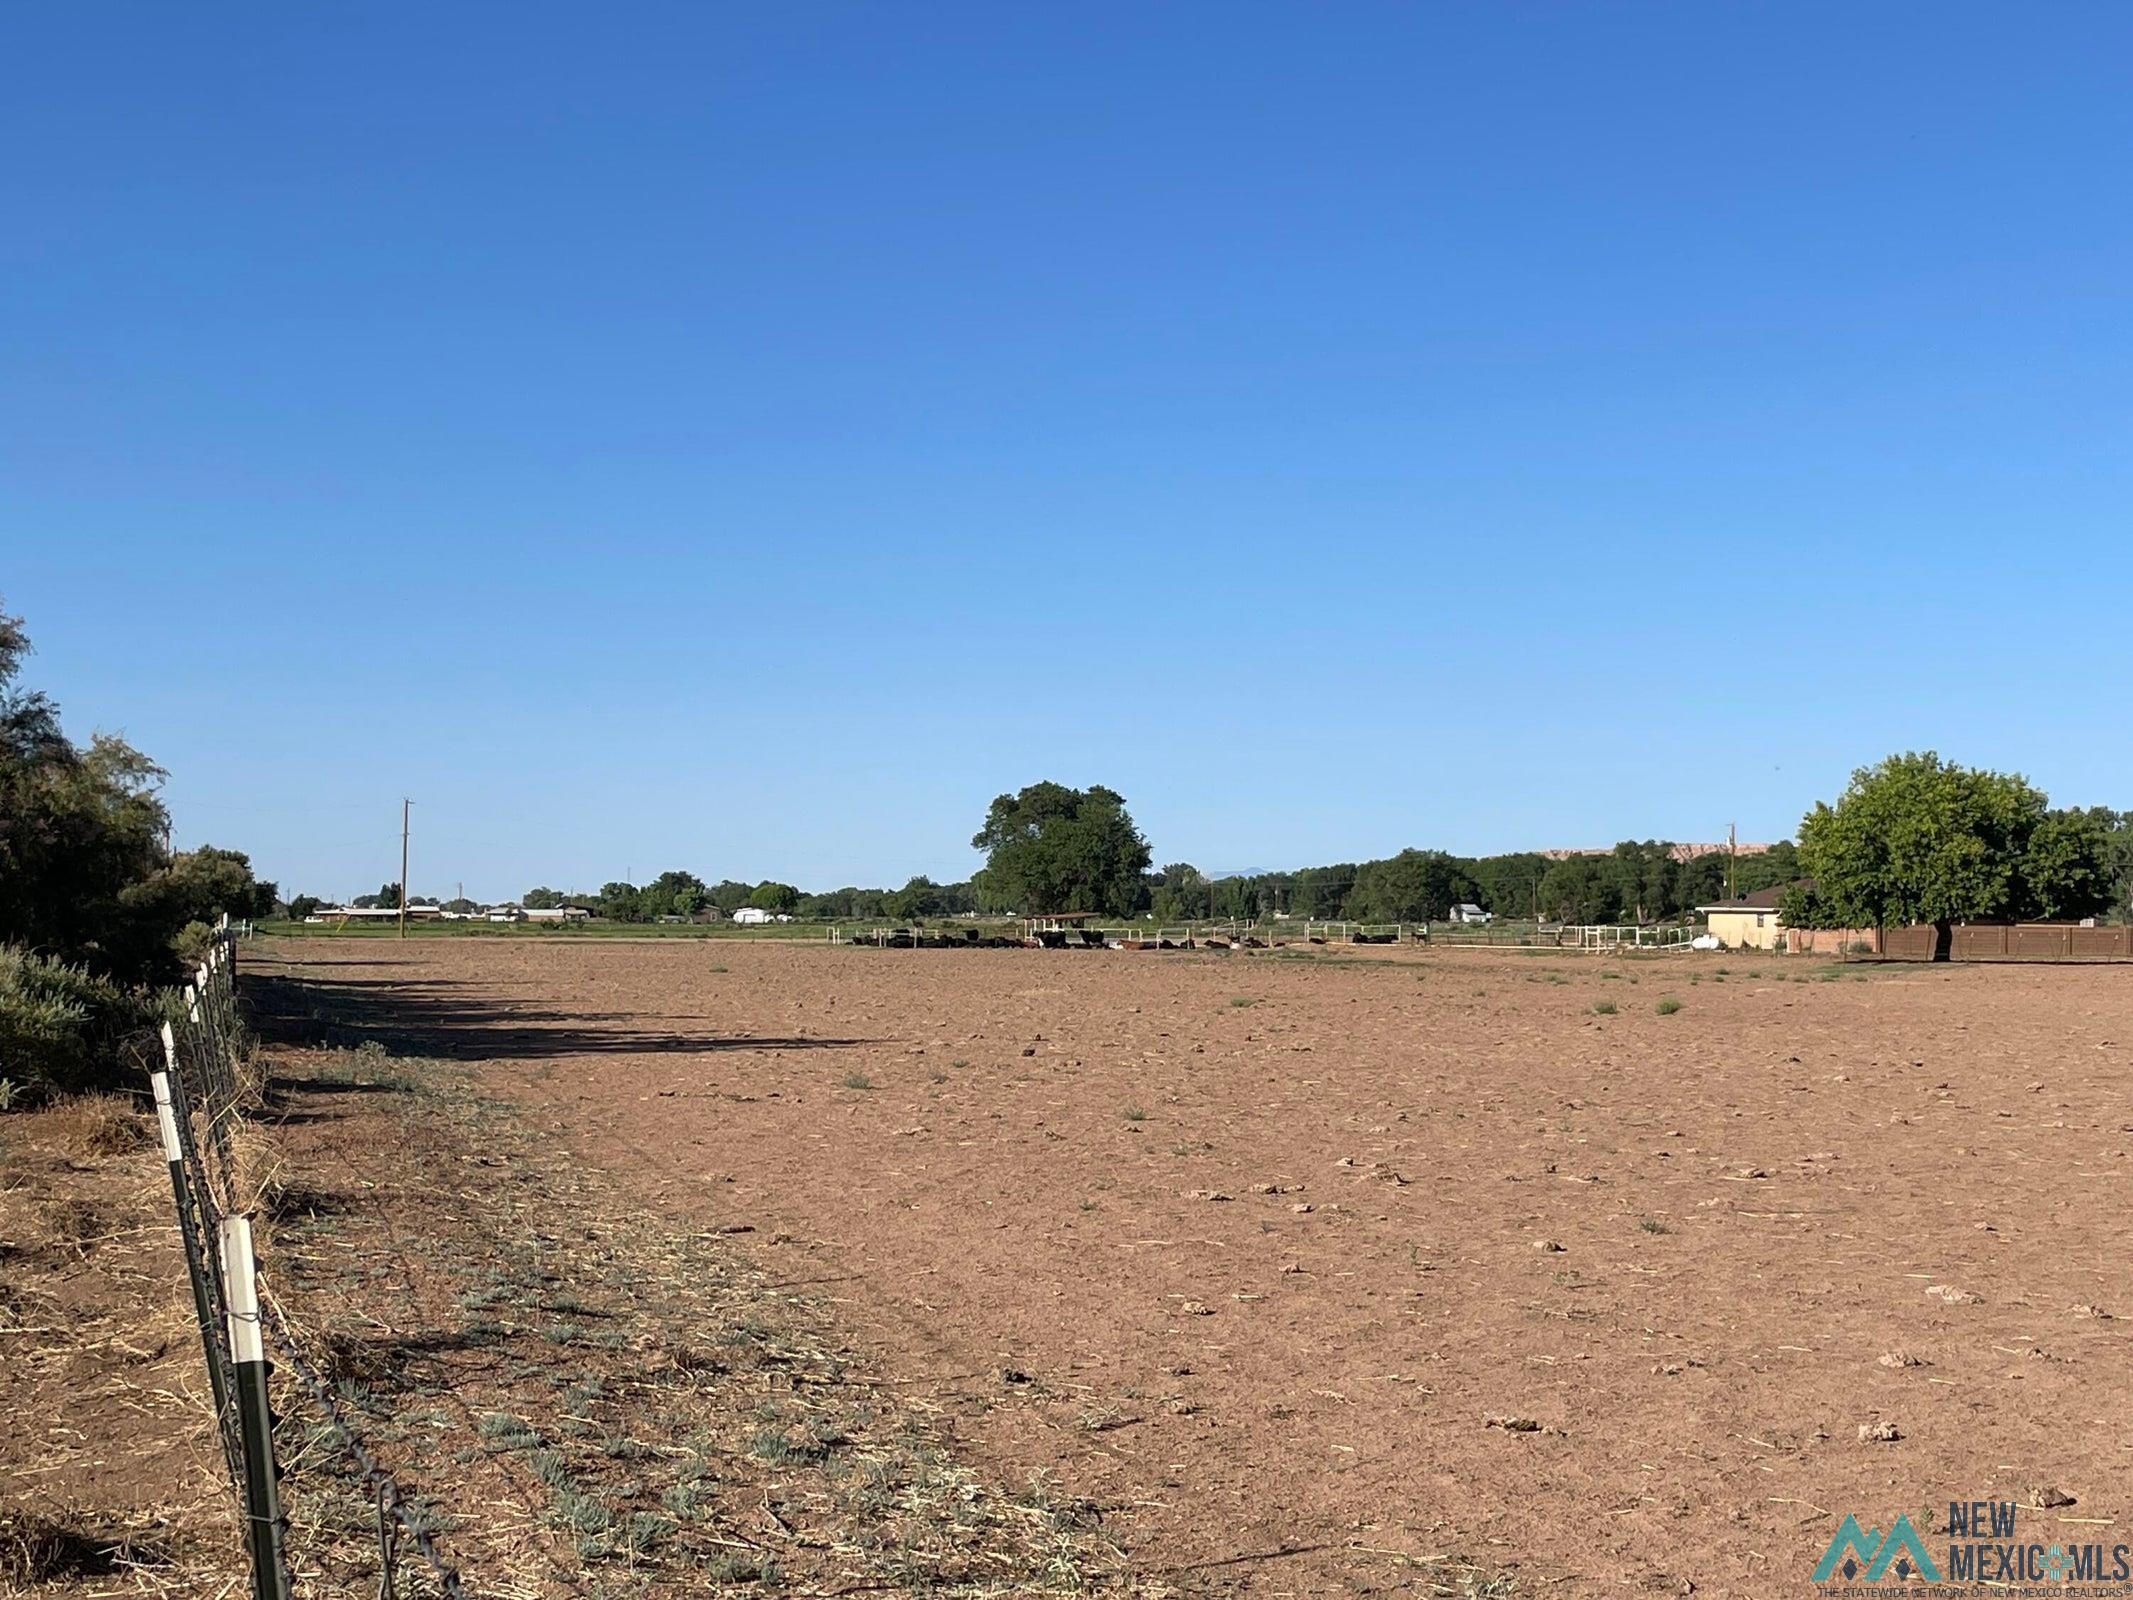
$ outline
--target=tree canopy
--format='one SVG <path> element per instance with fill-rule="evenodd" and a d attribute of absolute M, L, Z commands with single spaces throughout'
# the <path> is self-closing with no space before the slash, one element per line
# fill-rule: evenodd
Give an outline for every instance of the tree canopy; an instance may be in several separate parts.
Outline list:
<path fill-rule="evenodd" d="M 1799 861 L 1813 881 L 1813 895 L 1788 906 L 1788 910 L 1823 926 L 1871 926 L 2082 917 L 2107 909 L 2114 896 L 2113 842 L 2107 827 L 2093 813 L 2050 809 L 2047 796 L 2019 775 L 1962 767 L 1929 752 L 1893 755 L 1876 766 L 1859 769 L 1835 804 L 1817 803 L 1800 829 Z"/>
<path fill-rule="evenodd" d="M 1358 872 L 1346 905 L 1346 914 L 1359 921 L 1386 923 L 1444 919 L 1454 904 L 1470 901 L 1480 890 L 1465 864 L 1445 852 L 1409 848 L 1388 859 L 1365 864 Z"/>
<path fill-rule="evenodd" d="M 1624 903 L 1620 856 L 1604 857 L 1577 855 L 1553 862 L 1538 884 L 1538 895 L 1544 916 L 1574 924 L 1612 923 L 1621 915 Z"/>
<path fill-rule="evenodd" d="M 272 908 L 275 886 L 256 882 L 246 855 L 209 846 L 172 855 L 167 848 L 169 818 L 160 796 L 163 770 L 122 741 L 101 734 L 79 747 L 62 733 L 57 705 L 19 680 L 31 643 L 19 619 L 0 612 L 0 941 L 90 969 L 126 985 L 169 981 L 181 968 L 175 941 L 189 924 L 211 922 L 222 914 L 255 918 Z"/>
<path fill-rule="evenodd" d="M 1076 911 L 1128 916 L 1140 908 L 1152 855 L 1117 793 L 1097 785 L 1081 791 L 1052 782 L 1042 782 L 994 799 L 972 846 L 987 853 L 987 864 L 978 879 L 983 899 L 994 908 L 1027 914 Z"/>
<path fill-rule="evenodd" d="M 0 1082 L 76 1088 L 109 1066 L 115 1040 L 147 1019 L 134 990 L 176 980 L 218 916 L 256 917 L 273 905 L 274 886 L 257 882 L 243 853 L 209 847 L 174 854 L 168 849 L 169 818 L 160 796 L 163 771 L 124 742 L 101 734 L 79 747 L 63 733 L 53 701 L 20 682 L 30 643 L 19 619 L 0 612 Z"/>

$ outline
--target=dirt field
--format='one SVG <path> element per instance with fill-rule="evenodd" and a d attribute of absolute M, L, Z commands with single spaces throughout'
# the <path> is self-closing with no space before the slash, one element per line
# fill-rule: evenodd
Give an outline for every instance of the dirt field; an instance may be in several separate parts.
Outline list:
<path fill-rule="evenodd" d="M 252 973 L 304 985 L 343 1026 L 407 1060 L 452 1060 L 641 1208 L 644 1229 L 680 1238 L 723 1230 L 769 1282 L 810 1285 L 884 1374 L 999 1482 L 1042 1480 L 1095 1504 L 1127 1571 L 1193 1592 L 1798 1593 L 1844 1512 L 1866 1523 L 1985 1496 L 2073 1503 L 2031 1513 L 2076 1540 L 2126 1538 L 2133 1447 L 2133 970 L 1833 967 L 1764 956 L 1615 959 L 1446 953 L 1368 957 L 885 951 L 728 945 L 411 942 L 342 950 L 311 942 L 248 951 Z"/>

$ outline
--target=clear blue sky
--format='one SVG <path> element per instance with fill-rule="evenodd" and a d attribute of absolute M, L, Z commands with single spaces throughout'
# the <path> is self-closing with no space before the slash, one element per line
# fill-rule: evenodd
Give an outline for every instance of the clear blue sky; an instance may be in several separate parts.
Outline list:
<path fill-rule="evenodd" d="M 28 621 L 72 730 L 118 729 L 167 765 L 180 842 L 243 845 L 287 888 L 349 895 L 395 874 L 399 796 L 416 797 L 416 889 L 497 896 L 675 867 L 820 887 L 968 873 L 968 840 L 992 794 L 1044 777 L 1120 788 L 1162 858 L 1220 869 L 1363 858 L 1413 843 L 1476 852 L 1637 836 L 1778 838 L 1855 766 L 1907 746 L 2027 772 L 2062 802 L 2133 804 L 2127 685 L 2133 13 L 2118 5 L 584 6 L 19 6 L 0 117 L 0 592 Z"/>

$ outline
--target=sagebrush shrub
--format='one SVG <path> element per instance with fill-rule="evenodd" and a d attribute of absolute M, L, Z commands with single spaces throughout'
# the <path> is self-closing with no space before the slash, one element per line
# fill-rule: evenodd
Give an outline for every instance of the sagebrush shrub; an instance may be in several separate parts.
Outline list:
<path fill-rule="evenodd" d="M 148 1007 L 118 986 L 83 969 L 12 945 L 0 945 L 0 1081 L 14 1085 L 16 1093 L 37 1097 L 93 1087 L 108 1077 L 118 1056 L 120 1041 L 149 1022 Z"/>

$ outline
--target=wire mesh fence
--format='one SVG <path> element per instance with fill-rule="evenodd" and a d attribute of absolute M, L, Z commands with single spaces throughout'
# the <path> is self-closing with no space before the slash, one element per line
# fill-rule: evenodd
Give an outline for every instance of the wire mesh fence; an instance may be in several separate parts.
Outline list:
<path fill-rule="evenodd" d="M 159 1126 L 225 1465 L 242 1509 L 254 1600 L 291 1600 L 295 1591 L 275 1451 L 269 1346 L 306 1400 L 318 1409 L 377 1513 L 380 1600 L 402 1594 L 403 1555 L 427 1570 L 437 1594 L 462 1600 L 466 1591 L 456 1569 L 442 1554 L 402 1488 L 364 1445 L 333 1390 L 301 1351 L 270 1293 L 265 1293 L 256 1257 L 251 1199 L 244 1194 L 237 1152 L 239 1127 L 256 1094 L 247 1070 L 249 1051 L 236 993 L 236 939 L 226 920 L 161 1030 L 164 1067 L 151 1075 Z"/>

